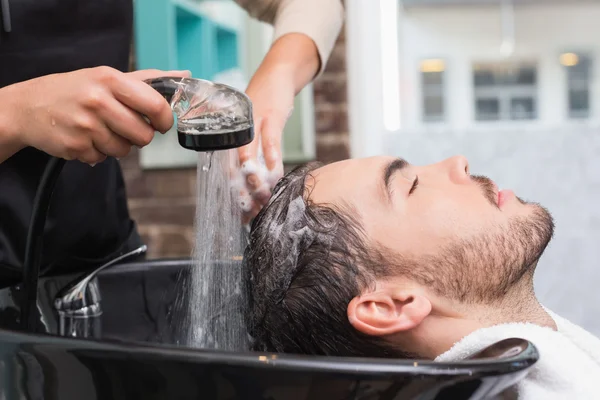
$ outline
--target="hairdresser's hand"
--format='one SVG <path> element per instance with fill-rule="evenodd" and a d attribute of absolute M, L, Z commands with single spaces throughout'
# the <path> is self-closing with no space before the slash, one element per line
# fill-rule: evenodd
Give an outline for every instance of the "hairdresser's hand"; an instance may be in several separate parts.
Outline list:
<path fill-rule="evenodd" d="M 252 143 L 238 150 L 242 175 L 248 200 L 242 205 L 243 223 L 249 222 L 269 200 L 272 188 L 283 175 L 282 146 L 282 137 L 284 128 L 293 109 L 295 93 L 294 78 L 290 69 L 284 67 L 280 68 L 272 68 L 268 75 L 262 74 L 255 75 L 248 87 L 246 92 L 252 101 L 253 106 L 255 129 L 255 138 Z M 258 159 L 261 152 L 264 157 L 266 171 Z"/>
<path fill-rule="evenodd" d="M 170 107 L 163 97 L 143 80 L 166 76 L 189 77 L 188 71 L 169 71 L 145 70 L 128 73 L 123 73 L 108 67 L 99 67 L 67 73 L 44 76 L 7 87 L 4 94 L 12 99 L 11 108 L 13 112 L 11 125 L 18 134 L 20 147 L 32 146 L 49 154 L 69 160 L 76 159 L 91 165 L 101 162 L 108 156 L 125 157 L 133 146 L 142 147 L 150 143 L 156 130 L 163 133 L 170 129 L 174 121 Z"/>
<path fill-rule="evenodd" d="M 275 41 L 250 82 L 246 91 L 253 103 L 255 130 L 255 140 L 249 145 L 238 150 L 241 170 L 237 178 L 241 180 L 240 198 L 243 214 L 243 222 L 247 223 L 257 215 L 260 210 L 269 200 L 272 188 L 283 175 L 282 148 L 282 134 L 287 121 L 292 112 L 295 96 L 314 78 L 320 67 L 320 58 L 315 44 L 312 39 L 302 33 L 288 33 Z M 263 153 L 266 164 L 266 171 L 260 169 L 259 153 Z"/>

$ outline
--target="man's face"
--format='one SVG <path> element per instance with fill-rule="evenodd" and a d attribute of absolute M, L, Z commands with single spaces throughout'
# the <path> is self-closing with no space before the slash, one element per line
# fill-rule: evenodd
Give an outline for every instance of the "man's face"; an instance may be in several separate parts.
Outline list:
<path fill-rule="evenodd" d="M 467 160 L 463 157 L 455 157 L 427 166 L 413 166 L 400 159 L 382 156 L 363 159 L 347 160 L 325 166 L 313 172 L 314 181 L 308 179 L 307 184 L 311 190 L 310 199 L 318 204 L 326 203 L 339 205 L 346 204 L 359 214 L 366 233 L 370 240 L 422 265 L 435 277 L 445 281 L 440 290 L 464 300 L 491 300 L 499 296 L 531 269 L 549 242 L 553 229 L 552 218 L 546 210 L 536 204 L 525 203 L 508 190 L 499 191 L 496 185 L 486 177 L 470 176 Z"/>

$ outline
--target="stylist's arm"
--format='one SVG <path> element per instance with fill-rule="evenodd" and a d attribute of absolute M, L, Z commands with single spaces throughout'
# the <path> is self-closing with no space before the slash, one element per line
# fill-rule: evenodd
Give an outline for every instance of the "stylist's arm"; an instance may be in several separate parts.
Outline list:
<path fill-rule="evenodd" d="M 323 71 L 342 26 L 344 12 L 341 0 L 235 0 L 249 11 L 250 15 L 274 25 L 274 41 L 268 53 L 252 78 L 246 91 L 253 103 L 256 139 L 250 144 L 238 150 L 241 169 L 244 178 L 246 195 L 251 201 L 244 210 L 244 223 L 252 219 L 269 200 L 273 186 L 283 175 L 282 144 L 282 134 L 287 121 L 292 112 L 295 96 L 308 84 Z M 264 156 L 267 169 L 266 174 L 256 174 L 259 149 Z"/>
<path fill-rule="evenodd" d="M 173 123 L 172 112 L 168 104 L 160 94 L 143 81 L 163 76 L 175 76 L 188 77 L 190 72 L 146 70 L 124 73 L 105 66 L 67 73 L 50 75 L 14 84 L 0 89 L 0 162 L 4 161 L 23 148 L 30 146 L 66 160 L 78 160 L 91 165 L 101 162 L 108 156 L 123 157 L 128 154 L 132 146 L 143 147 L 151 141 L 156 130 L 163 133 L 170 129 Z M 149 124 L 143 117 L 147 117 Z"/>

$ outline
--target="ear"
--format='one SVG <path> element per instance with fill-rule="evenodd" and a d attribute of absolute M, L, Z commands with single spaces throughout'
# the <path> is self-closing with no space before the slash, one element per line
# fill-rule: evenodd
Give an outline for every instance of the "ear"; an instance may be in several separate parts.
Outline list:
<path fill-rule="evenodd" d="M 413 289 L 394 290 L 396 291 L 378 291 L 355 297 L 349 304 L 347 309 L 349 321 L 355 329 L 365 334 L 373 336 L 384 336 L 413 329 L 417 327 L 431 312 L 432 306 L 428 298 L 422 293 Z"/>

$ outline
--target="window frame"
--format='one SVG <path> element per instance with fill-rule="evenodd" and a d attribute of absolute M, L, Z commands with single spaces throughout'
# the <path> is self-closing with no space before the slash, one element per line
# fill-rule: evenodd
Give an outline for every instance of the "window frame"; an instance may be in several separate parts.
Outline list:
<path fill-rule="evenodd" d="M 443 57 L 426 57 L 428 58 L 423 58 L 418 61 L 418 79 L 420 90 L 420 118 L 421 122 L 427 124 L 442 123 L 446 122 L 448 115 L 448 110 L 446 97 L 447 91 L 446 75 L 448 72 L 448 61 Z M 441 114 L 432 115 L 428 115 L 426 107 L 426 100 L 429 99 L 441 99 Z M 429 71 L 423 71 L 423 64 L 426 62 L 434 62 L 441 63 L 443 66 L 441 70 Z M 429 73 L 436 74 L 440 74 L 440 82 L 436 84 L 425 84 L 425 74 Z"/>
<path fill-rule="evenodd" d="M 529 59 L 511 59 L 507 60 L 471 60 L 471 78 L 473 118 L 476 123 L 523 123 L 539 121 L 540 119 L 539 111 L 540 107 L 539 86 L 539 80 L 540 64 L 537 60 Z M 509 83 L 500 82 L 487 85 L 476 85 L 476 72 L 478 68 L 486 68 L 493 72 L 495 68 L 512 68 L 516 70 L 520 68 L 533 68 L 535 73 L 533 82 L 532 84 L 515 82 Z M 493 99 L 498 101 L 498 111 L 497 118 L 483 118 L 478 110 L 478 100 L 491 100 Z M 530 116 L 523 118 L 515 118 L 512 102 L 517 99 L 531 99 L 533 103 L 533 111 L 530 112 Z"/>
<path fill-rule="evenodd" d="M 586 77 L 582 79 L 574 79 L 569 75 L 575 66 L 565 65 L 559 58 L 559 62 L 564 72 L 565 92 L 565 111 L 567 120 L 572 121 L 579 121 L 588 120 L 593 117 L 593 89 L 594 79 L 593 75 L 594 69 L 594 54 L 592 51 L 579 49 L 573 49 L 559 53 L 561 57 L 566 54 L 575 54 L 581 60 L 582 58 L 586 59 L 587 65 Z M 574 93 L 587 92 L 587 110 L 573 110 L 571 107 L 571 94 Z"/>

